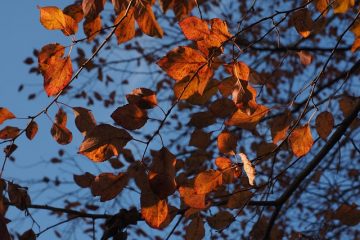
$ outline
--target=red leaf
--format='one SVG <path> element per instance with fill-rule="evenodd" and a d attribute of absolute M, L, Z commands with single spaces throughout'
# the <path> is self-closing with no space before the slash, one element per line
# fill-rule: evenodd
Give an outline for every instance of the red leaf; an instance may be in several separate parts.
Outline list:
<path fill-rule="evenodd" d="M 6 108 L 4 108 L 0 107 L 0 123 L 1 125 L 4 121 L 15 118 L 15 115 Z"/>

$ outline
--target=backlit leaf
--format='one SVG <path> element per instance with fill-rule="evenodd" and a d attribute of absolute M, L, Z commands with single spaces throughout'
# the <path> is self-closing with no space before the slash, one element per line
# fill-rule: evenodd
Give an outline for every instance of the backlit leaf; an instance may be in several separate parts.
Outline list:
<path fill-rule="evenodd" d="M 312 146 L 314 141 L 313 140 L 309 124 L 306 124 L 306 125 L 298 127 L 293 131 L 289 137 L 289 144 L 292 150 L 292 151 L 296 157 L 300 157 L 306 155 L 310 150 Z"/>
<path fill-rule="evenodd" d="M 71 17 L 78 23 L 82 20 L 84 16 L 82 8 L 80 4 L 75 4 L 77 3 L 66 6 L 63 10 L 63 13 Z"/>
<path fill-rule="evenodd" d="M 238 137 L 233 134 L 227 131 L 224 131 L 220 133 L 217 138 L 217 142 L 218 148 L 221 153 L 234 155 L 236 151 Z"/>
<path fill-rule="evenodd" d="M 313 29 L 313 20 L 312 20 L 310 11 L 306 8 L 304 8 L 294 12 L 291 18 L 292 25 L 294 25 L 297 31 L 302 37 L 307 38 L 310 34 Z"/>
<path fill-rule="evenodd" d="M 66 24 L 65 16 L 64 15 L 61 9 L 60 9 L 56 7 L 38 7 L 40 11 L 40 21 L 41 23 L 46 29 L 51 30 L 61 30 L 65 28 Z"/>
<path fill-rule="evenodd" d="M 101 124 L 96 126 L 93 130 L 86 135 L 79 149 L 79 153 L 84 155 L 90 159 L 96 162 L 101 162 L 106 160 L 114 156 L 119 155 L 124 146 L 132 139 L 129 133 L 122 129 L 117 128 L 107 124 Z"/>
<path fill-rule="evenodd" d="M 141 30 L 146 34 L 150 36 L 155 37 L 162 38 L 163 34 L 163 30 L 162 29 L 156 20 L 155 16 L 153 12 L 150 4 L 145 3 L 145 5 L 139 4 L 136 8 L 135 14 L 135 18 Z"/>
<path fill-rule="evenodd" d="M 262 105 L 258 105 L 253 113 L 248 114 L 241 109 L 238 109 L 225 123 L 226 125 L 233 126 L 237 126 L 245 129 L 252 130 L 256 128 L 256 126 L 261 119 L 267 114 L 268 110 L 267 106 Z"/>
<path fill-rule="evenodd" d="M 117 28 L 115 32 L 118 42 L 118 44 L 126 42 L 134 38 L 135 34 L 135 23 L 134 12 L 134 8 L 130 8 L 127 14 L 127 15 L 122 21 Z M 114 22 L 116 24 L 120 22 L 120 21 L 124 16 L 126 12 L 126 10 L 122 10 L 118 15 Z"/>
<path fill-rule="evenodd" d="M 215 164 L 220 170 L 224 170 L 230 168 L 232 165 L 232 163 L 230 159 L 228 158 L 222 157 L 218 157 L 217 159 L 216 157 Z"/>
<path fill-rule="evenodd" d="M 29 124 L 26 129 L 26 135 L 29 140 L 32 140 L 34 138 L 38 131 L 38 125 L 33 119 Z"/>
<path fill-rule="evenodd" d="M 235 219 L 232 214 L 227 211 L 221 211 L 210 217 L 207 217 L 207 221 L 210 227 L 214 229 L 219 230 L 223 229 L 230 225 Z"/>
<path fill-rule="evenodd" d="M 149 89 L 145 88 L 137 88 L 133 90 L 131 94 L 127 94 L 126 97 L 127 101 L 131 104 L 134 104 L 143 109 L 148 109 L 153 108 L 157 106 L 157 102 L 156 93 L 153 91 Z"/>
<path fill-rule="evenodd" d="M 72 140 L 72 134 L 70 130 L 66 127 L 67 121 L 67 117 L 66 112 L 65 112 L 60 108 L 57 113 L 55 117 L 55 121 L 51 129 L 51 134 L 56 141 L 60 144 L 64 145 L 69 144 Z"/>
<path fill-rule="evenodd" d="M 176 188 L 175 176 L 171 176 L 170 174 L 166 173 L 162 173 L 150 172 L 148 176 L 149 176 L 149 181 L 151 189 L 160 199 L 165 199 L 169 196 L 173 194 L 175 192 Z"/>
<path fill-rule="evenodd" d="M 0 107 L 0 124 L 1 124 L 5 121 L 10 119 L 14 119 L 15 117 L 15 115 L 6 108 Z"/>
<path fill-rule="evenodd" d="M 316 130 L 320 137 L 324 140 L 326 140 L 326 139 L 331 132 L 334 126 L 334 120 L 333 116 L 330 112 L 326 111 L 324 112 L 322 112 L 317 116 L 316 121 Z"/>
<path fill-rule="evenodd" d="M 198 209 L 203 209 L 207 207 L 207 205 L 205 201 L 205 194 L 198 194 L 195 190 L 194 188 L 186 186 L 182 186 L 179 188 L 179 192 L 182 199 L 187 206 Z"/>
<path fill-rule="evenodd" d="M 270 122 L 270 128 L 273 141 L 274 144 L 277 144 L 279 141 L 284 140 L 287 134 L 287 130 L 288 130 L 292 120 L 291 112 L 287 110 L 284 113 L 276 117 L 271 121 Z"/>
<path fill-rule="evenodd" d="M 334 13 L 345 13 L 351 8 L 355 5 L 355 0 L 335 0 L 333 5 L 334 11 Z"/>
<path fill-rule="evenodd" d="M 219 186 L 222 185 L 222 176 L 221 172 L 216 170 L 211 169 L 206 171 L 201 172 L 196 176 L 194 184 L 194 188 L 197 194 L 205 194 L 210 192 L 214 190 Z"/>
<path fill-rule="evenodd" d="M 162 200 L 160 200 L 158 196 L 152 192 L 150 191 L 142 191 L 140 199 L 141 207 L 141 214 L 147 224 L 153 228 L 155 228 L 159 229 L 166 220 L 168 216 L 169 211 L 167 201 L 166 199 Z"/>
<path fill-rule="evenodd" d="M 12 139 L 14 138 L 19 134 L 20 130 L 19 128 L 11 126 L 8 126 L 4 127 L 4 128 L 0 130 L 0 139 Z"/>
<path fill-rule="evenodd" d="M 309 52 L 304 51 L 301 51 L 297 52 L 297 53 L 300 59 L 301 64 L 306 65 L 304 66 L 311 64 L 313 57 Z"/>
<path fill-rule="evenodd" d="M 84 21 L 83 28 L 85 34 L 88 40 L 89 41 L 93 40 L 100 32 L 102 27 L 101 20 L 100 16 L 95 17 L 97 18 L 91 19 L 87 19 Z"/>
<path fill-rule="evenodd" d="M 112 199 L 116 197 L 123 189 L 127 184 L 128 182 L 128 175 L 125 173 L 120 173 L 116 175 L 112 173 L 101 173 L 100 175 L 96 176 L 94 180 L 91 185 L 91 191 L 94 196 L 100 196 L 100 201 L 107 201 Z"/>
<path fill-rule="evenodd" d="M 186 232 L 185 239 L 189 240 L 198 239 L 203 239 L 205 235 L 205 232 L 204 223 L 201 217 L 200 216 L 196 216 L 198 217 L 193 218 L 191 222 L 188 226 L 185 227 Z"/>
<path fill-rule="evenodd" d="M 133 104 L 126 104 L 126 105 L 119 107 L 111 114 L 111 118 L 115 121 L 115 123 L 129 130 L 133 130 L 138 129 L 145 125 L 148 119 L 146 111 L 138 107 L 137 105 Z"/>
<path fill-rule="evenodd" d="M 87 109 L 82 107 L 74 107 L 73 109 L 75 116 L 75 124 L 78 129 L 84 136 L 93 129 L 96 125 L 96 121 L 93 115 L 90 110 Z"/>
<path fill-rule="evenodd" d="M 83 0 L 82 3 L 82 8 L 84 15 L 87 19 L 95 19 L 104 8 L 105 0 Z"/>
<path fill-rule="evenodd" d="M 255 168 L 244 153 L 239 153 L 239 155 L 242 161 L 244 170 L 247 175 L 249 182 L 249 183 L 252 187 L 254 185 L 256 173 Z"/>
<path fill-rule="evenodd" d="M 180 27 L 184 34 L 187 39 L 196 41 L 199 40 L 203 39 L 206 35 L 210 34 L 210 30 L 209 30 L 207 22 L 194 16 L 192 16 L 184 19 L 180 22 L 179 23 Z"/>

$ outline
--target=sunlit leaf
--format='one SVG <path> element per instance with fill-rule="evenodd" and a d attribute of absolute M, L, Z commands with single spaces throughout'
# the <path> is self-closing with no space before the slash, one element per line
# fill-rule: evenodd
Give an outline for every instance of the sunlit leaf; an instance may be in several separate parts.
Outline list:
<path fill-rule="evenodd" d="M 6 108 L 0 107 L 0 124 L 1 124 L 5 121 L 10 119 L 14 119 L 15 117 L 15 115 Z"/>
<path fill-rule="evenodd" d="M 222 185 L 222 176 L 221 172 L 216 170 L 211 169 L 206 171 L 201 172 L 196 176 L 194 184 L 194 188 L 197 194 L 205 194 L 210 192 L 214 190 L 219 186 Z"/>
<path fill-rule="evenodd" d="M 237 140 L 238 140 L 237 136 L 227 131 L 224 131 L 220 133 L 217 138 L 217 142 L 218 148 L 221 153 L 235 155 L 237 144 Z"/>
<path fill-rule="evenodd" d="M 206 35 L 210 34 L 210 31 L 207 22 L 194 16 L 193 16 L 186 18 L 179 22 L 180 27 L 184 34 L 187 39 L 196 41 L 199 40 L 203 39 Z"/>
<path fill-rule="evenodd" d="M 145 3 L 145 5 L 139 4 L 136 8 L 135 14 L 135 18 L 141 30 L 146 34 L 150 36 L 155 37 L 162 38 L 163 34 L 163 30 L 162 29 L 156 20 L 155 16 L 153 12 L 150 4 Z"/>
<path fill-rule="evenodd" d="M 167 201 L 166 199 L 162 200 L 159 199 L 157 195 L 150 191 L 142 191 L 140 199 L 141 207 L 141 214 L 147 224 L 152 227 L 155 228 L 159 229 L 166 220 L 168 216 L 169 211 Z"/>
<path fill-rule="evenodd" d="M 63 9 L 63 13 L 71 17 L 78 23 L 82 20 L 84 16 L 82 8 L 80 4 L 78 4 L 74 3 L 76 4 L 71 4 L 67 6 Z"/>
<path fill-rule="evenodd" d="M 254 185 L 256 173 L 255 168 L 244 153 L 239 153 L 239 155 L 242 161 L 244 170 L 247 175 L 249 182 L 249 183 L 252 187 Z"/>
<path fill-rule="evenodd" d="M 65 17 L 61 9 L 60 9 L 56 7 L 38 7 L 40 11 L 40 21 L 41 23 L 46 29 L 51 30 L 60 30 L 65 29 L 66 23 Z"/>
<path fill-rule="evenodd" d="M 149 89 L 145 88 L 137 88 L 133 90 L 131 94 L 127 94 L 126 97 L 127 101 L 131 104 L 134 104 L 141 108 L 146 109 L 148 109 L 153 108 L 157 106 L 157 102 L 156 93 L 153 91 Z"/>
<path fill-rule="evenodd" d="M 82 8 L 84 15 L 87 19 L 95 19 L 104 8 L 105 0 L 83 0 L 82 3 Z"/>
<path fill-rule="evenodd" d="M 313 29 L 313 20 L 312 20 L 310 11 L 306 8 L 304 8 L 294 12 L 291 18 L 292 25 L 294 25 L 297 31 L 302 37 L 307 38 L 310 34 Z"/>
<path fill-rule="evenodd" d="M 309 124 L 306 124 L 306 125 L 298 127 L 293 131 L 289 137 L 289 144 L 292 150 L 292 151 L 296 157 L 300 157 L 306 155 L 310 150 L 312 146 L 314 141 L 313 140 Z"/>
<path fill-rule="evenodd" d="M 60 108 L 57 113 L 55 117 L 55 121 L 51 129 L 51 134 L 56 141 L 60 144 L 64 145 L 69 144 L 72 140 L 72 134 L 70 130 L 66 127 L 67 121 L 67 117 L 66 112 L 65 112 Z"/>
<path fill-rule="evenodd" d="M 301 64 L 306 65 L 304 66 L 311 64 L 312 60 L 313 60 L 313 56 L 308 52 L 304 51 L 301 51 L 297 52 L 297 53 L 300 59 Z"/>
<path fill-rule="evenodd" d="M 228 158 L 222 157 L 218 157 L 217 159 L 216 157 L 215 164 L 220 170 L 224 170 L 230 168 L 232 165 L 232 163 L 230 159 Z"/>
<path fill-rule="evenodd" d="M 255 129 L 256 126 L 261 119 L 267 114 L 268 110 L 267 106 L 262 105 L 258 105 L 255 110 L 254 112 L 249 114 L 240 109 L 237 110 L 225 123 L 226 125 L 233 126 L 238 126 L 238 127 L 250 130 Z"/>
<path fill-rule="evenodd" d="M 130 8 L 126 16 L 123 20 L 124 15 L 125 17 L 126 10 L 121 11 L 118 15 L 114 22 L 115 24 L 119 23 L 121 19 L 123 19 L 122 21 L 118 26 L 115 32 L 118 42 L 118 44 L 126 42 L 134 38 L 135 34 L 135 23 L 134 12 L 134 8 Z"/>
<path fill-rule="evenodd" d="M 189 206 L 190 207 L 198 209 L 203 209 L 207 207 L 208 206 L 205 201 L 205 194 L 198 194 L 193 187 L 182 186 L 179 188 L 179 192 L 181 197 L 185 204 Z"/>
<path fill-rule="evenodd" d="M 273 141 L 274 144 L 277 144 L 279 141 L 284 140 L 287 134 L 287 130 L 288 130 L 292 120 L 291 112 L 287 110 L 285 112 L 280 115 L 276 117 L 272 120 L 270 122 L 270 128 Z"/>
<path fill-rule="evenodd" d="M 115 121 L 115 123 L 129 130 L 133 130 L 138 129 L 144 126 L 148 119 L 146 111 L 138 107 L 137 105 L 133 104 L 126 104 L 126 105 L 119 107 L 111 114 L 111 118 Z"/>
<path fill-rule="evenodd" d="M 345 13 L 351 8 L 355 5 L 355 0 L 335 0 L 333 5 L 334 11 L 334 13 Z"/>
<path fill-rule="evenodd" d="M 86 36 L 89 42 L 90 41 L 92 40 L 100 33 L 102 25 L 100 16 L 95 17 L 97 18 L 91 19 L 86 19 L 83 25 L 83 29 Z"/>

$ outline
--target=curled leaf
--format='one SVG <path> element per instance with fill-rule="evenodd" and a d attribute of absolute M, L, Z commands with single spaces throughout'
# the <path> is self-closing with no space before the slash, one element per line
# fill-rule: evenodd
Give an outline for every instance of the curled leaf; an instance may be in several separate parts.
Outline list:
<path fill-rule="evenodd" d="M 249 182 L 249 183 L 252 187 L 254 184 L 256 173 L 255 168 L 244 153 L 239 153 L 239 155 L 242 161 L 244 170 L 247 175 Z"/>

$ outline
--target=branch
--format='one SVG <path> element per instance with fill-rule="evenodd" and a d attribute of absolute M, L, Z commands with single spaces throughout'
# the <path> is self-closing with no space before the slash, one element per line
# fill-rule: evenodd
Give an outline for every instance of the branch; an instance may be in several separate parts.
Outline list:
<path fill-rule="evenodd" d="M 272 228 L 274 224 L 283 205 L 291 196 L 297 189 L 302 182 L 317 166 L 330 151 L 337 142 L 339 141 L 353 121 L 357 116 L 360 111 L 360 99 L 358 99 L 356 105 L 351 113 L 341 124 L 334 133 L 329 140 L 302 172 L 297 176 L 293 182 L 287 189 L 280 197 L 276 202 L 276 209 L 272 215 L 267 228 L 264 238 L 264 240 L 269 239 Z"/>

